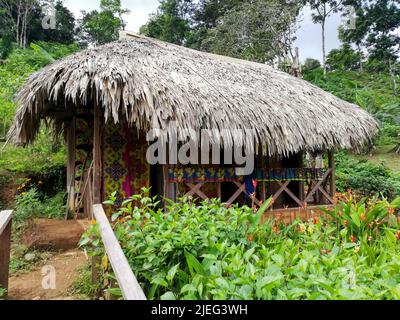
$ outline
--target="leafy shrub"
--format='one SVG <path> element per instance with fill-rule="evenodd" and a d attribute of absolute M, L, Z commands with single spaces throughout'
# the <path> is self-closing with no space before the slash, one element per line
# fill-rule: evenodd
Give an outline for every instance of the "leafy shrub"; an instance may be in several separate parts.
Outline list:
<path fill-rule="evenodd" d="M 306 71 L 311 71 L 321 67 L 321 64 L 319 60 L 311 58 L 307 58 L 304 63 L 303 68 Z"/>
<path fill-rule="evenodd" d="M 6 290 L 5 289 L 0 287 L 0 300 L 4 300 L 3 299 L 6 293 Z"/>
<path fill-rule="evenodd" d="M 360 68 L 360 63 L 362 59 L 362 54 L 353 50 L 349 44 L 343 44 L 340 49 L 335 49 L 331 50 L 327 56 L 327 60 L 326 61 L 327 65 L 330 70 L 356 70 Z"/>
<path fill-rule="evenodd" d="M 351 299 L 400 299 L 400 280 L 399 265 L 400 253 L 398 224 L 394 218 L 392 226 L 387 221 L 380 226 L 381 232 L 366 244 L 360 241 L 348 241 L 351 231 L 347 226 L 315 217 L 307 223 L 296 222 L 288 226 L 269 220 L 261 224 L 263 208 L 256 214 L 248 207 L 227 209 L 216 200 L 196 204 L 183 199 L 176 203 L 170 203 L 166 210 L 157 209 L 157 202 L 147 197 L 148 190 L 144 190 L 144 195 L 133 197 L 123 203 L 122 208 L 113 215 L 115 232 L 130 263 L 149 299 Z M 81 243 L 92 255 L 104 255 L 96 224 L 83 237 Z M 380 212 L 377 216 L 393 213 L 400 207 L 400 199 L 390 204 L 386 202 L 371 203 L 365 208 L 366 212 Z M 363 204 L 350 204 L 347 213 L 353 218 Z M 108 266 L 107 259 L 103 258 L 103 266 Z M 132 204 L 138 202 L 142 205 L 138 208 Z"/>
<path fill-rule="evenodd" d="M 37 139 L 33 144 L 26 147 L 25 148 L 9 145 L 2 151 L 0 151 L 0 169 L 3 170 L 15 173 L 20 173 L 36 175 L 55 175 L 63 171 L 66 166 L 66 151 L 59 141 L 49 138 L 50 134 L 48 130 L 43 129 L 39 134 Z"/>
<path fill-rule="evenodd" d="M 337 178 L 337 188 L 339 192 L 345 192 L 350 189 L 360 197 L 373 197 L 380 194 L 385 197 L 392 199 L 397 196 L 400 196 L 400 183 L 392 176 L 392 172 L 382 163 L 380 165 L 376 165 L 366 160 L 359 160 L 349 157 L 343 152 L 338 154 L 336 158 L 337 166 L 336 174 Z"/>
<path fill-rule="evenodd" d="M 39 218 L 60 219 L 64 217 L 66 208 L 65 209 L 64 193 L 62 192 L 51 198 L 42 197 L 39 192 L 37 188 L 32 188 L 16 196 L 16 205 L 14 213 L 14 219 L 17 224 L 26 222 L 30 220 L 30 219 Z"/>

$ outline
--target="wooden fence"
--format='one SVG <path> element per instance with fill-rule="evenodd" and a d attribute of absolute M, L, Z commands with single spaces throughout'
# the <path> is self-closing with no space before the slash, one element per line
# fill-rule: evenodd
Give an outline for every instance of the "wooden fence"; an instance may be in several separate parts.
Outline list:
<path fill-rule="evenodd" d="M 8 290 L 9 266 L 10 257 L 11 237 L 11 233 L 12 219 L 13 211 L 1 211 L 0 214 L 0 287 L 4 289 Z"/>
<path fill-rule="evenodd" d="M 123 252 L 121 247 L 114 233 L 107 217 L 101 204 L 93 205 L 93 214 L 98 224 L 102 240 L 109 260 L 116 277 L 119 286 L 125 300 L 147 300 L 145 295 L 136 278 L 132 271 L 127 259 Z"/>

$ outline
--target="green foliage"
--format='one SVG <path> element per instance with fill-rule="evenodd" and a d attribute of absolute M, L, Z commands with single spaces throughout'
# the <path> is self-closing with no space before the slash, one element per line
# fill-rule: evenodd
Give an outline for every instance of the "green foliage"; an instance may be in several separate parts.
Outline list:
<path fill-rule="evenodd" d="M 0 287 L 0 300 L 3 300 L 4 296 L 5 298 L 6 290 L 5 289 Z"/>
<path fill-rule="evenodd" d="M 400 99 L 397 91 L 393 87 L 393 80 L 390 75 L 383 73 L 373 73 L 349 71 L 336 71 L 328 73 L 327 78 L 323 79 L 323 72 L 320 68 L 312 71 L 306 71 L 304 78 L 314 84 L 329 92 L 345 100 L 358 105 L 370 112 L 381 124 L 381 130 L 376 141 L 377 145 L 380 146 L 387 144 L 397 144 L 400 139 Z"/>
<path fill-rule="evenodd" d="M 295 38 L 292 31 L 296 29 L 296 19 L 300 10 L 303 6 L 301 2 L 286 2 L 271 0 L 258 0 L 250 2 L 244 2 L 228 12 L 218 20 L 217 26 L 209 30 L 202 44 L 204 50 L 215 53 L 260 62 L 272 61 L 279 56 L 282 60 L 291 49 L 290 45 Z"/>
<path fill-rule="evenodd" d="M 130 11 L 122 9 L 121 0 L 100 0 L 100 11 L 95 10 L 88 13 L 84 13 L 79 29 L 81 42 L 84 44 L 93 44 L 98 45 L 107 43 L 118 39 L 119 35 L 119 31 L 123 29 L 125 25 L 125 23 L 122 16 Z"/>
<path fill-rule="evenodd" d="M 4 136 L 12 122 L 16 107 L 13 101 L 17 92 L 27 77 L 34 72 L 58 59 L 75 52 L 79 49 L 76 44 L 66 45 L 55 43 L 40 42 L 32 43 L 28 49 L 15 49 L 8 55 L 8 59 L 4 63 L 0 64 L 0 136 Z"/>
<path fill-rule="evenodd" d="M 177 0 L 162 0 L 157 12 L 146 25 L 141 28 L 141 33 L 156 38 L 178 44 L 183 44 L 189 47 L 205 51 L 264 63 L 278 57 L 285 58 L 290 50 L 290 45 L 294 39 L 294 32 L 298 14 L 303 6 L 303 2 L 267 0 L 247 1 L 238 0 L 232 1 L 207 1 Z"/>
<path fill-rule="evenodd" d="M 370 230 L 365 231 L 368 243 L 360 240 L 365 238 L 363 232 L 359 242 L 350 235 L 355 230 L 334 221 L 326 221 L 316 218 L 306 223 L 296 222 L 288 226 L 269 220 L 261 224 L 262 213 L 254 214 L 250 208 L 225 208 L 218 201 L 195 203 L 182 199 L 177 203 L 170 203 L 166 211 L 157 209 L 157 202 L 147 197 L 148 190 L 144 190 L 144 194 L 127 200 L 113 216 L 115 232 L 136 275 L 149 299 L 216 299 L 220 300 L 239 299 L 285 300 L 290 299 L 400 299 L 399 264 L 400 254 L 398 226 L 395 219 L 379 224 L 380 233 L 373 233 L 373 239 L 368 238 L 371 234 Z M 356 214 L 365 212 L 368 217 L 390 216 L 400 207 L 400 198 L 390 204 L 382 200 L 367 205 L 352 203 L 344 204 L 347 213 L 356 221 Z M 97 226 L 93 226 L 83 237 L 81 243 L 91 254 L 104 255 Z M 140 202 L 140 208 L 132 204 Z"/>
<path fill-rule="evenodd" d="M 319 60 L 311 58 L 307 58 L 303 66 L 303 70 L 307 72 L 314 70 L 321 67 L 321 64 Z"/>
<path fill-rule="evenodd" d="M 79 276 L 74 282 L 72 286 L 72 294 L 80 299 L 78 300 L 95 299 L 98 292 L 101 291 L 101 284 L 92 282 L 92 274 L 88 265 L 80 270 Z"/>
<path fill-rule="evenodd" d="M 31 35 L 32 40 L 36 40 L 37 38 L 43 41 L 49 42 L 53 42 L 65 44 L 71 44 L 74 42 L 75 32 L 75 18 L 72 12 L 67 8 L 63 4 L 61 0 L 57 0 L 54 6 L 56 17 L 55 15 L 56 23 L 56 29 L 49 29 L 45 30 L 40 26 L 41 28 Z M 43 19 L 37 19 L 40 21 Z M 43 33 L 43 35 L 40 34 Z"/>
<path fill-rule="evenodd" d="M 385 0 L 369 1 L 347 0 L 344 3 L 353 7 L 356 9 L 356 27 L 347 30 L 341 29 L 340 34 L 341 40 L 346 43 L 355 44 L 359 52 L 363 49 L 368 53 L 366 67 L 368 71 L 380 72 L 389 70 L 390 65 L 398 61 L 398 54 L 399 50 L 398 45 L 400 36 L 394 31 L 400 27 L 400 7 L 398 2 Z"/>
<path fill-rule="evenodd" d="M 14 211 L 14 220 L 17 225 L 25 223 L 32 219 L 37 218 L 60 219 L 64 217 L 66 209 L 65 204 L 65 196 L 64 192 L 57 193 L 54 197 L 48 198 L 42 196 L 37 188 L 32 188 L 28 190 L 17 195 L 15 200 L 16 204 Z"/>
<path fill-rule="evenodd" d="M 6 146 L 4 150 L 0 151 L 0 170 L 8 171 L 14 173 L 22 173 L 30 175 L 46 176 L 55 175 L 65 169 L 66 155 L 65 149 L 59 142 L 49 139 L 49 131 L 44 130 L 39 133 L 38 138 L 33 144 L 24 148 L 20 147 L 15 147 L 11 145 Z"/>
<path fill-rule="evenodd" d="M 358 160 L 348 156 L 342 152 L 336 156 L 337 169 L 336 171 L 338 192 L 345 192 L 348 190 L 352 190 L 360 196 L 363 197 L 372 197 L 377 194 L 381 194 L 385 197 L 392 198 L 400 195 L 400 183 L 383 163 L 376 165 L 366 160 Z"/>
<path fill-rule="evenodd" d="M 192 2 L 191 0 L 162 0 L 157 13 L 151 17 L 149 22 L 141 28 L 140 32 L 145 35 L 150 37 L 157 38 L 161 40 L 177 44 L 182 45 L 189 31 L 190 31 L 189 22 L 187 18 Z"/>
<path fill-rule="evenodd" d="M 40 266 L 52 257 L 52 253 L 48 252 L 34 251 L 28 251 L 24 246 L 18 245 L 12 248 L 11 252 L 10 263 L 9 268 L 10 274 L 15 275 L 22 274 L 36 270 Z M 29 253 L 33 255 L 33 259 L 28 261 L 24 256 Z M 15 243 L 15 236 L 13 236 L 14 240 Z"/>
<path fill-rule="evenodd" d="M 330 52 L 327 56 L 326 62 L 329 70 L 341 70 L 343 71 L 356 70 L 360 69 L 360 65 L 362 62 L 362 54 L 353 50 L 349 44 L 343 44 L 341 48 L 332 50 Z"/>
<path fill-rule="evenodd" d="M 363 72 L 345 71 L 330 72 L 325 81 L 323 78 L 321 69 L 317 69 L 310 72 L 306 72 L 304 76 L 305 79 L 327 91 L 332 93 L 340 98 L 350 102 L 358 104 L 362 107 L 373 113 L 380 110 L 382 106 L 390 104 L 395 104 L 400 102 L 399 98 L 394 92 L 390 75 L 386 74 L 369 73 Z"/>

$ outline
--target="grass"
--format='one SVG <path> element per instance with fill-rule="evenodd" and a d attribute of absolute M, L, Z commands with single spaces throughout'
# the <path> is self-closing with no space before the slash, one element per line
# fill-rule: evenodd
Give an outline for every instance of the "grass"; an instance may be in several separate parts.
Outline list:
<path fill-rule="evenodd" d="M 83 268 L 79 271 L 80 276 L 75 280 L 70 290 L 71 294 L 75 297 L 80 300 L 93 300 L 97 299 L 96 294 L 98 292 L 101 290 L 101 283 L 93 283 L 92 280 L 91 271 L 89 265 L 88 265 Z"/>
<path fill-rule="evenodd" d="M 364 159 L 369 161 L 377 165 L 383 162 L 387 167 L 393 171 L 393 173 L 397 175 L 400 174 L 400 156 L 393 152 L 393 151 L 395 147 L 394 145 L 390 145 L 386 146 L 383 146 L 377 147 L 375 151 L 371 154 L 370 155 L 366 155 L 354 156 L 355 158 L 360 159 Z"/>
<path fill-rule="evenodd" d="M 45 173 L 50 173 L 61 170 L 65 168 L 66 160 L 66 154 L 63 146 L 55 150 L 51 146 L 51 141 L 44 142 L 44 137 L 41 137 L 39 141 L 32 146 L 25 148 L 8 145 L 2 150 L 3 146 L 0 143 L 0 171 L 5 171 L 13 173 L 18 173 L 43 175 Z M 47 146 L 39 145 L 41 144 L 47 144 Z"/>
<path fill-rule="evenodd" d="M 54 254 L 50 252 L 32 251 L 28 252 L 25 247 L 19 244 L 17 244 L 12 246 L 11 254 L 9 270 L 11 275 L 15 275 L 27 273 L 32 271 L 36 269 L 50 259 Z M 34 259 L 30 261 L 26 260 L 24 256 L 29 253 L 34 255 Z"/>

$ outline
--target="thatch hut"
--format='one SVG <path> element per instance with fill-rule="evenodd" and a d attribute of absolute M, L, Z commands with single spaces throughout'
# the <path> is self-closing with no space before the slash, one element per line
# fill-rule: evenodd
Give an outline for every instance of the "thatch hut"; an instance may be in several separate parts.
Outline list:
<path fill-rule="evenodd" d="M 82 205 L 89 211 L 93 202 L 99 203 L 115 192 L 122 199 L 140 191 L 141 187 L 152 186 L 152 193 L 174 199 L 179 196 L 196 196 L 202 198 L 220 197 L 227 205 L 238 202 L 245 203 L 250 192 L 257 203 L 270 196 L 274 197 L 276 208 L 309 206 L 313 204 L 328 204 L 333 202 L 335 188 L 333 152 L 338 148 L 358 150 L 366 143 L 370 142 L 377 131 L 377 124 L 367 112 L 355 105 L 344 101 L 303 80 L 273 69 L 267 65 L 209 54 L 131 34 L 127 39 L 79 52 L 49 66 L 34 74 L 27 80 L 18 97 L 19 108 L 10 134 L 17 143 L 26 144 L 33 141 L 45 118 L 56 132 L 65 132 L 68 154 L 68 186 L 71 210 Z M 149 145 L 145 135 L 152 129 L 163 145 L 168 146 L 172 137 L 188 138 L 187 132 L 200 132 L 201 128 L 212 130 L 212 140 L 221 142 L 224 150 L 235 144 L 255 151 L 255 167 L 249 187 L 249 175 L 244 177 L 232 171 L 232 164 L 193 165 L 149 164 L 145 157 Z M 308 167 L 304 159 L 306 154 L 328 153 L 326 165 Z"/>

